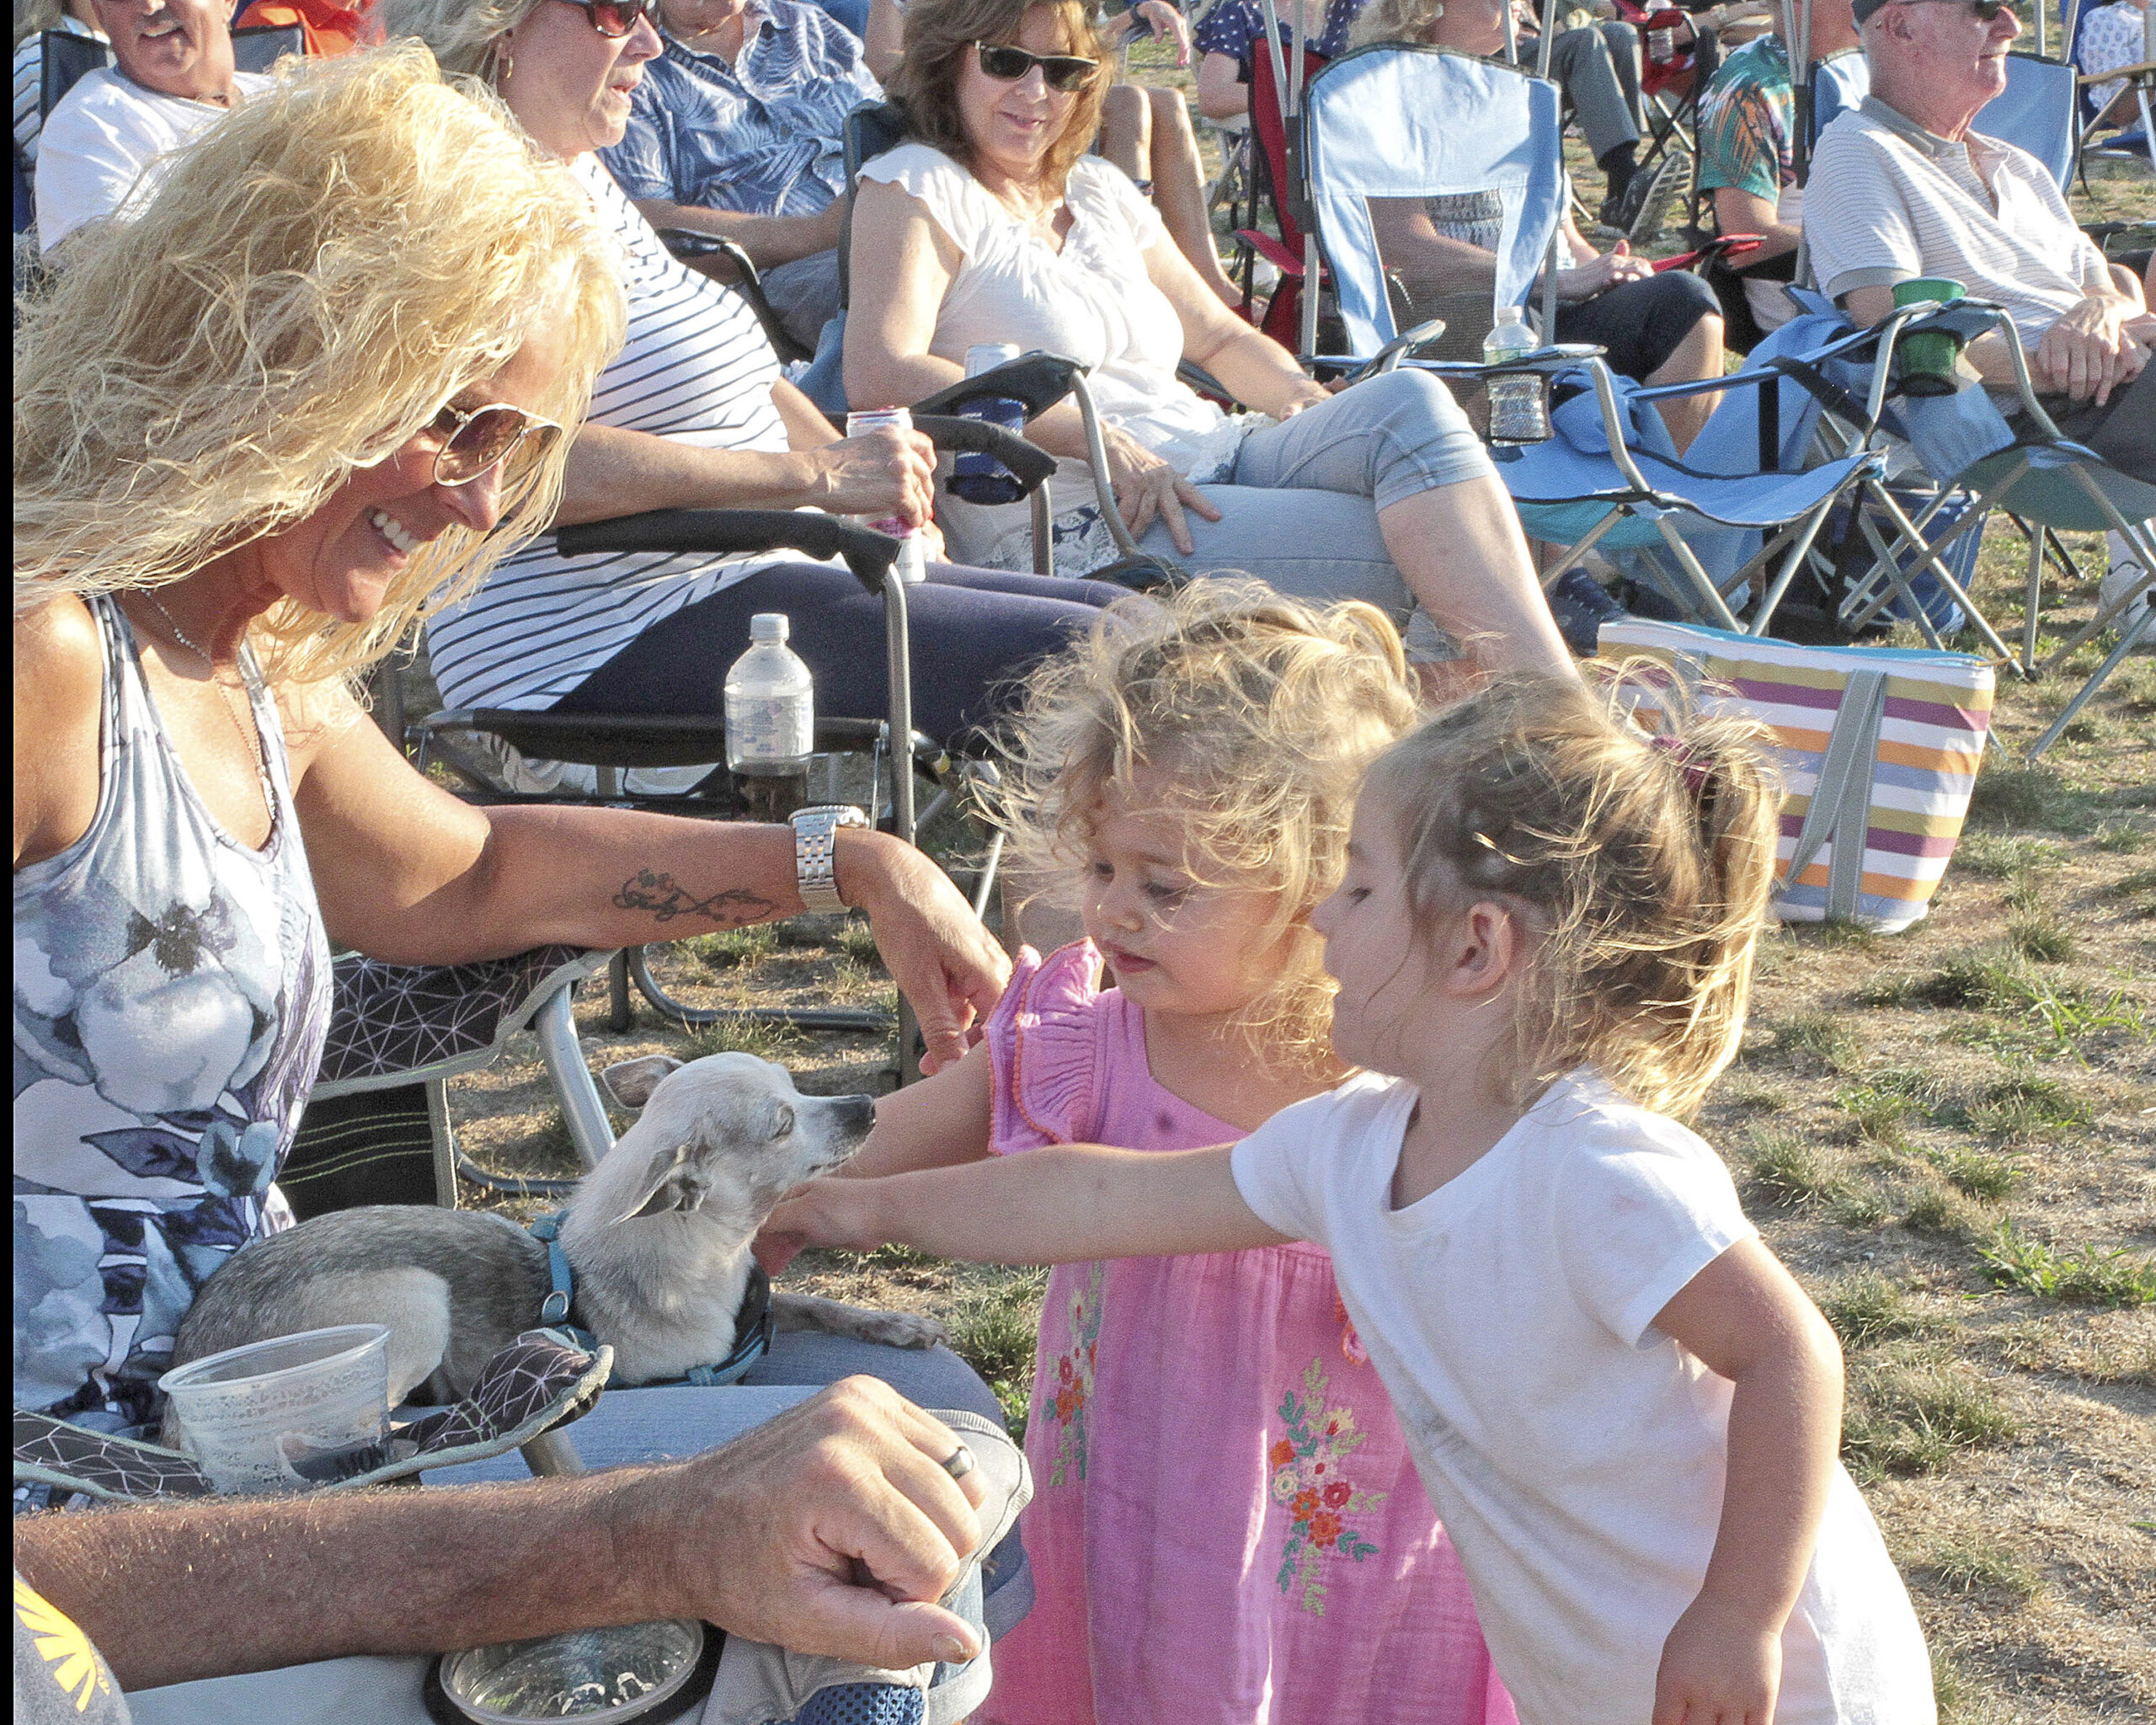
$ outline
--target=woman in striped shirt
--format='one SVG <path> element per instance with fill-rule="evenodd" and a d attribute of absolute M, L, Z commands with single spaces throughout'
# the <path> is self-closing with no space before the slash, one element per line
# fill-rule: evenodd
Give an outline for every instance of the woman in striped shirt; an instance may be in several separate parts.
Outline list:
<path fill-rule="evenodd" d="M 446 70 L 486 77 L 538 144 L 568 161 L 622 248 L 630 317 L 626 347 L 602 374 L 568 462 L 561 524 L 673 507 L 808 507 L 927 522 L 935 455 L 924 438 L 888 430 L 847 439 L 781 375 L 776 355 L 744 300 L 675 261 L 593 152 L 622 139 L 643 67 L 663 45 L 639 0 L 387 0 L 385 32 L 425 40 Z M 815 673 L 821 712 L 872 718 L 886 710 L 882 606 L 843 568 L 782 557 L 606 553 L 568 557 L 544 539 L 499 564 L 478 594 L 429 625 L 430 660 L 445 698 L 456 706 L 569 712 L 703 713 L 716 710 L 723 668 L 745 647 L 753 612 L 786 611 L 792 644 Z M 915 724 L 947 739 L 988 718 L 988 693 L 1081 630 L 1118 589 L 1096 584 L 935 565 L 911 604 Z"/>

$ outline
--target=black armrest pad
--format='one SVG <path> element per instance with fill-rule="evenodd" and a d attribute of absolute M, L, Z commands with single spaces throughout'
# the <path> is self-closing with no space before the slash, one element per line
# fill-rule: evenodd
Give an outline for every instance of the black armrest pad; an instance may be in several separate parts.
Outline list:
<path fill-rule="evenodd" d="M 912 415 L 914 430 L 929 437 L 937 448 L 988 455 L 1000 462 L 1020 483 L 1022 494 L 1030 495 L 1042 481 L 1054 476 L 1057 465 L 1056 457 L 1019 435 L 988 422 L 964 418 L 916 413 Z"/>
<path fill-rule="evenodd" d="M 841 557 L 870 593 L 878 593 L 899 549 L 899 540 L 825 513 L 785 510 L 664 510 L 558 528 L 556 545 L 564 557 L 624 552 L 724 554 L 790 549 L 817 559 Z"/>
<path fill-rule="evenodd" d="M 1080 361 L 1061 355 L 1036 350 L 974 377 L 966 378 L 914 404 L 914 413 L 937 415 L 954 414 L 968 402 L 985 398 L 1008 398 L 1023 402 L 1028 420 L 1054 406 L 1071 392 L 1073 377 L 1086 369 Z"/>

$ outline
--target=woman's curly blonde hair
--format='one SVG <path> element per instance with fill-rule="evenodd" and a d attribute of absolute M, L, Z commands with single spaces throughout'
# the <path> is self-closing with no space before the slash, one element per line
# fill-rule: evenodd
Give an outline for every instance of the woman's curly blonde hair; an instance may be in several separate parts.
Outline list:
<path fill-rule="evenodd" d="M 1640 662 L 1595 670 L 1595 682 L 1526 681 L 1492 686 L 1452 706 L 1382 756 L 1368 774 L 1369 793 L 1385 799 L 1398 824 L 1408 896 L 1417 927 L 1428 932 L 1481 900 L 1520 906 L 1534 935 L 1513 1039 L 1495 1080 L 1509 1099 L 1523 1104 L 1562 1073 L 1588 1063 L 1641 1106 L 1678 1117 L 1691 1114 L 1741 1043 L 1757 937 L 1764 923 L 1775 863 L 1780 799 L 1772 730 L 1745 716 L 1700 713 L 1656 667 Z M 1652 736 L 1628 716 L 1641 695 L 1664 712 L 1663 729 Z"/>
<path fill-rule="evenodd" d="M 309 517 L 356 469 L 382 462 L 419 433 L 455 393 L 499 369 L 542 323 L 559 328 L 564 360 L 539 413 L 573 430 L 587 409 L 593 378 L 622 340 L 627 312 L 611 248 L 583 192 L 562 167 L 541 155 L 492 97 L 450 87 L 423 47 L 409 44 L 307 66 L 288 61 L 275 87 L 254 97 L 188 149 L 138 215 L 88 226 L 74 236 L 55 291 L 26 311 L 15 344 L 15 606 L 19 614 L 60 594 L 158 587 Z M 429 611 L 451 601 L 551 518 L 558 500 L 567 439 L 504 489 L 501 526 L 490 536 L 453 526 L 412 557 L 371 621 L 341 624 L 280 600 L 249 631 L 265 667 L 293 681 L 349 676 L 391 648 Z"/>
<path fill-rule="evenodd" d="M 1442 0 L 1373 0 L 1357 18 L 1350 35 L 1352 48 L 1379 43 L 1429 41 L 1438 20 L 1444 15 Z"/>
<path fill-rule="evenodd" d="M 1252 1054 L 1323 1076 L 1336 1076 L 1330 1052 L 1331 984 L 1307 916 L 1339 883 L 1356 789 L 1366 764 L 1416 723 L 1418 709 L 1397 632 L 1382 611 L 1356 601 L 1321 608 L 1280 595 L 1255 581 L 1212 579 L 1195 582 L 1166 601 L 1132 597 L 1108 607 L 1084 642 L 1035 672 L 1001 740 L 1011 766 L 996 796 L 996 814 L 1020 873 L 1045 883 L 1043 900 L 1074 909 L 1083 884 L 1088 840 L 1111 790 L 1172 815 L 1186 832 L 1186 869 L 1202 883 L 1271 894 L 1273 911 L 1261 941 L 1286 940 L 1289 956 L 1276 985 L 1237 1018 Z"/>
<path fill-rule="evenodd" d="M 497 75 L 502 40 L 536 11 L 544 0 L 377 0 L 371 15 L 387 40 L 414 37 L 428 45 L 445 73 L 492 83 Z"/>

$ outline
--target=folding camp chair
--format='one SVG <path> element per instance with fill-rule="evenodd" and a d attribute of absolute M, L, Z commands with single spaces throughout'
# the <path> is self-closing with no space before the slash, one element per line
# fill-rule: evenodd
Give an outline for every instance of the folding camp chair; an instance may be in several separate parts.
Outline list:
<path fill-rule="evenodd" d="M 1296 32 L 1285 50 L 1274 0 L 1262 0 L 1266 27 L 1263 51 L 1252 54 L 1249 102 L 1251 172 L 1251 215 L 1247 225 L 1235 230 L 1246 315 L 1254 303 L 1257 261 L 1262 257 L 1278 270 L 1280 277 L 1257 327 L 1309 363 L 1315 353 L 1321 286 L 1317 257 L 1303 199 L 1304 98 L 1310 79 L 1327 63 L 1327 56 L 1310 49 Z M 1278 237 L 1264 231 L 1267 206 Z"/>
<path fill-rule="evenodd" d="M 2077 110 L 2077 128 L 2084 164 L 2093 153 L 2097 159 L 2146 161 L 2156 168 L 2156 117 L 2152 117 L 2152 102 L 2156 100 L 2156 16 L 2144 21 L 2144 51 L 2137 62 L 2101 74 L 2082 74 Z M 2137 117 L 2099 144 L 2095 136 L 2103 117 L 2089 93 L 2094 87 L 2123 77 L 2134 95 Z M 2063 58 L 2077 66 L 2081 63 L 2082 28 L 2095 8 L 2079 0 L 2060 0 L 2062 51 Z M 2036 10 L 2037 51 L 2044 51 L 2045 16 L 2040 0 Z"/>
<path fill-rule="evenodd" d="M 2063 191 L 2071 184 L 2076 165 L 2079 136 L 2074 118 L 2079 80 L 2073 68 L 2064 61 L 2015 51 L 2007 56 L 2006 89 L 1979 111 L 1972 129 L 2029 151 L 2048 169 Z M 1808 83 L 1807 158 L 1827 125 L 1843 111 L 1858 106 L 1870 92 L 1870 64 L 1860 50 L 1850 50 L 1813 63 Z"/>
<path fill-rule="evenodd" d="M 1993 654 L 2031 679 L 2056 668 L 2156 584 L 2156 574 L 2145 574 L 2045 658 L 2038 659 L 2042 579 L 2047 548 L 2060 531 L 2112 531 L 2120 534 L 2145 571 L 2156 570 L 2156 486 L 2111 467 L 2090 449 L 2063 439 L 2036 395 L 2021 343 L 2004 308 L 1989 302 L 1963 300 L 1942 307 L 1901 307 L 1872 328 L 1849 333 L 1818 357 L 1817 375 L 1864 393 L 1862 413 L 1824 416 L 1861 446 L 1882 451 L 1891 439 L 1902 441 L 1937 487 L 1930 501 L 1912 515 L 1874 480 L 1866 482 L 1865 494 L 1890 526 L 1874 541 L 1876 580 L 1896 585 L 1897 563 L 1905 558 L 1942 576 Z M 1997 331 L 2013 360 L 2020 417 L 2009 422 L 1988 389 L 1972 382 L 1945 397 L 1889 398 L 1898 342 L 1913 328 L 1948 330 L 1964 341 Z M 1945 567 L 1956 542 L 1977 534 L 1994 509 L 2022 522 L 2031 542 L 2020 652 L 2008 646 Z M 2029 752 L 2032 760 L 2046 751 L 2150 628 L 2147 612 L 2121 631 L 2119 642 Z M 1796 296 L 1807 311 L 1825 318 L 1837 315 L 1823 298 L 1801 289 Z M 1952 528 L 1934 539 L 1927 530 L 1950 508 L 1960 513 Z"/>
<path fill-rule="evenodd" d="M 1541 444 L 1499 451 L 1499 469 L 1530 535 L 1568 548 L 1544 579 L 1553 585 L 1593 548 L 1648 552 L 1677 601 L 1719 628 L 1739 628 L 1727 595 L 1746 588 L 1759 596 L 1753 627 L 1761 633 L 1834 503 L 1881 459 L 1862 451 L 1805 471 L 1813 406 L 1766 368 L 1704 383 L 1646 391 L 1613 378 L 1592 348 L 1545 348 L 1524 368 L 1545 372 L 1574 371 L 1584 393 L 1560 409 L 1556 436 Z M 1554 315 L 1551 262 L 1564 208 L 1556 88 L 1512 67 L 1415 45 L 1378 45 L 1342 56 L 1310 82 L 1307 199 L 1352 351 L 1341 363 L 1422 365 L 1448 376 L 1482 377 L 1489 367 L 1414 359 L 1428 327 L 1397 333 L 1373 205 L 1494 191 L 1503 211 L 1493 299 L 1497 307 L 1525 306 L 1539 273 L 1544 284 L 1544 328 Z M 1678 461 L 1652 403 L 1719 389 L 1726 398 L 1684 462 Z"/>

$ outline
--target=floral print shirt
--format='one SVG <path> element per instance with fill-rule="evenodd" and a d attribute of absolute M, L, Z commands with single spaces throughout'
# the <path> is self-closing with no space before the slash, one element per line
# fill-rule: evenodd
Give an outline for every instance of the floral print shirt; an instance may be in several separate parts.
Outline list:
<path fill-rule="evenodd" d="M 90 599 L 105 653 L 99 803 L 89 828 L 71 847 L 14 873 L 14 1404 L 102 1430 L 128 1430 L 148 1423 L 177 1326 L 200 1284 L 234 1249 L 271 1229 L 272 1182 L 289 1147 L 318 1064 L 329 1008 L 330 956 L 298 827 L 277 713 L 249 656 L 243 660 L 270 789 L 273 818 L 269 843 L 256 852 L 225 833 L 197 797 L 156 713 L 126 619 L 109 596 Z"/>

